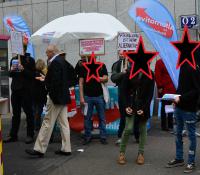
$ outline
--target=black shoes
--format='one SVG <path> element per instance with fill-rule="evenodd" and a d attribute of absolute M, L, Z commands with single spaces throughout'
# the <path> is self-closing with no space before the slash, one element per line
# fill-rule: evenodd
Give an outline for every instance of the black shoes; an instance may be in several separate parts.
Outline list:
<path fill-rule="evenodd" d="M 195 163 L 190 163 L 192 164 L 187 164 L 185 168 L 184 173 L 190 173 L 194 171 L 195 167 Z"/>
<path fill-rule="evenodd" d="M 184 166 L 184 160 L 180 160 L 174 159 L 170 161 L 169 161 L 166 166 L 166 168 L 178 167 L 179 166 Z"/>
<path fill-rule="evenodd" d="M 30 144 L 34 142 L 34 141 L 33 137 L 28 136 L 25 141 L 26 144 Z"/>
<path fill-rule="evenodd" d="M 36 151 L 32 149 L 26 149 L 25 152 L 30 155 L 36 157 L 42 157 L 45 155 L 43 153 Z"/>
<path fill-rule="evenodd" d="M 92 139 L 90 138 L 87 139 L 85 138 L 82 144 L 85 145 L 89 144 L 90 143 Z M 101 144 L 105 145 L 108 144 L 107 140 L 105 138 L 101 138 L 100 140 Z"/>
<path fill-rule="evenodd" d="M 18 140 L 18 138 L 14 137 L 10 137 L 10 136 L 4 140 L 3 139 L 3 143 L 8 143 L 17 142 Z M 34 142 L 34 141 L 33 137 L 28 136 L 25 141 L 26 144 L 30 144 Z"/>
<path fill-rule="evenodd" d="M 8 143 L 17 142 L 18 140 L 18 138 L 13 137 L 10 137 L 6 138 L 4 141 L 3 139 L 3 143 Z"/>
<path fill-rule="evenodd" d="M 31 156 L 36 157 L 40 157 L 40 158 L 44 156 L 44 154 L 38 151 L 31 149 L 26 149 L 25 152 Z M 71 154 L 71 152 L 66 152 L 59 150 L 54 152 L 56 153 L 55 154 L 59 155 L 70 156 Z"/>
<path fill-rule="evenodd" d="M 58 151 L 55 151 L 55 154 L 59 155 L 70 156 L 71 154 L 71 152 L 65 152 L 60 150 L 56 150 Z"/>

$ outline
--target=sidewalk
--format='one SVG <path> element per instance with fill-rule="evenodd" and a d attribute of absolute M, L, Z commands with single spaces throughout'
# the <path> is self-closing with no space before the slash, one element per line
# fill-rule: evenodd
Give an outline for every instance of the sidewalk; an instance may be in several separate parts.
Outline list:
<path fill-rule="evenodd" d="M 101 145 L 98 139 L 93 140 L 91 144 L 87 146 L 83 146 L 81 143 L 81 137 L 79 133 L 71 132 L 72 152 L 72 156 L 68 157 L 60 156 L 54 154 L 54 151 L 60 148 L 59 138 L 55 140 L 56 143 L 50 144 L 44 158 L 31 158 L 23 152 L 27 148 L 32 148 L 34 145 L 26 145 L 24 142 L 26 132 L 26 128 L 24 128 L 25 121 L 23 120 L 19 136 L 19 142 L 15 143 L 5 144 L 3 146 L 4 170 L 6 175 L 173 175 L 171 174 L 179 175 L 183 174 L 184 167 L 179 167 L 171 169 L 165 168 L 166 163 L 172 158 L 174 158 L 175 148 L 174 137 L 172 134 L 165 132 L 159 130 L 159 121 L 155 120 L 151 129 L 148 134 L 148 139 L 145 148 L 145 165 L 141 166 L 136 165 L 135 161 L 137 154 L 137 148 L 138 146 L 134 141 L 133 137 L 130 138 L 126 154 L 127 164 L 123 166 L 116 163 L 119 152 L 119 148 L 115 146 L 116 136 L 109 136 L 108 139 L 109 145 Z M 197 148 L 197 152 L 196 171 L 191 174 L 200 175 L 200 149 Z M 9 119 L 3 119 L 3 136 L 5 136 L 9 129 Z M 188 148 L 188 144 L 187 137 L 184 138 L 185 148 Z M 78 152 L 77 149 L 84 149 L 84 152 Z M 189 151 L 185 151 L 186 154 Z"/>

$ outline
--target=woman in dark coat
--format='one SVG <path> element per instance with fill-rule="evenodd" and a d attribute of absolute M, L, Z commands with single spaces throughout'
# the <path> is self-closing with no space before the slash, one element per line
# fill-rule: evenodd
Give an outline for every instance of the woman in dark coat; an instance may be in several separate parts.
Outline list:
<path fill-rule="evenodd" d="M 36 72 L 35 77 L 36 77 L 34 82 L 33 99 L 33 104 L 35 119 L 35 130 L 39 130 L 41 125 L 41 115 L 43 111 L 43 108 L 46 103 L 47 99 L 47 92 L 45 86 L 44 78 L 47 72 L 47 69 L 44 61 L 40 59 L 39 58 L 36 62 Z"/>
<path fill-rule="evenodd" d="M 154 77 L 152 77 L 152 79 L 149 78 L 141 72 L 131 79 L 129 79 L 129 75 L 130 73 L 129 70 L 123 80 L 122 85 L 123 83 L 122 91 L 126 109 L 127 116 L 126 117 L 126 124 L 122 137 L 122 141 L 120 145 L 120 153 L 118 161 L 119 164 L 124 164 L 126 163 L 125 158 L 125 152 L 128 141 L 130 135 L 133 130 L 134 122 L 134 118 L 137 117 L 139 118 L 139 131 L 140 129 L 139 145 L 138 156 L 136 162 L 141 165 L 144 164 L 144 146 L 146 139 L 147 132 L 146 128 L 146 124 L 148 119 L 150 116 L 150 106 L 154 91 Z M 153 71 L 152 74 L 153 76 Z"/>

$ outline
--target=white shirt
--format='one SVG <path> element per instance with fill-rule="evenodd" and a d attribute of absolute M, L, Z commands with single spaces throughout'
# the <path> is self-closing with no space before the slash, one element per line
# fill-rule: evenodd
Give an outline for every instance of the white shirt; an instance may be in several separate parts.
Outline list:
<path fill-rule="evenodd" d="M 54 55 L 49 61 L 48 64 L 52 64 L 50 63 L 60 54 L 58 54 Z"/>

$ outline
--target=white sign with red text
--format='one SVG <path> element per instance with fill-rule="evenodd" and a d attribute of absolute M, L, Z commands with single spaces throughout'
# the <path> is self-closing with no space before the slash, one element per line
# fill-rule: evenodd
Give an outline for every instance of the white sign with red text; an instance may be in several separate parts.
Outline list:
<path fill-rule="evenodd" d="M 98 38 L 96 39 L 84 39 L 79 41 L 80 53 L 81 56 L 87 55 L 91 55 L 93 51 L 95 55 L 105 55 L 105 43 L 103 38 Z"/>

